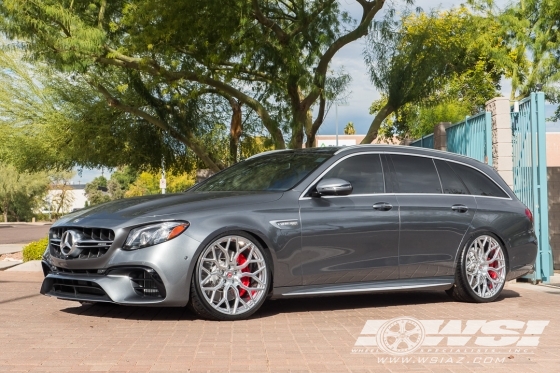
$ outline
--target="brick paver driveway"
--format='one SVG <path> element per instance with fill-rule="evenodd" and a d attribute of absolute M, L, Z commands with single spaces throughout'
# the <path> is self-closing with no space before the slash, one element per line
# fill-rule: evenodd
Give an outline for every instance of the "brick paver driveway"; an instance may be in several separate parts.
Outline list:
<path fill-rule="evenodd" d="M 280 300 L 268 302 L 252 320 L 237 322 L 212 322 L 196 319 L 185 309 L 140 308 L 109 305 L 81 306 L 77 303 L 58 300 L 37 295 L 42 276 L 37 273 L 0 272 L 0 371 L 49 372 L 53 371 L 192 372 L 376 372 L 380 371 L 449 372 L 560 372 L 560 292 L 558 288 L 509 283 L 500 301 L 490 304 L 465 304 L 453 302 L 443 292 L 397 293 L 325 298 Z M 375 336 L 377 320 L 386 320 L 404 316 L 421 320 L 424 326 L 422 348 L 407 354 L 388 354 L 377 348 L 355 346 L 357 340 L 385 342 Z M 412 349 L 419 337 L 409 325 L 408 329 Z M 520 344 L 534 345 L 522 347 L 518 344 L 522 337 L 532 338 Z M 504 344 L 508 347 L 481 347 L 481 345 Z M 399 323 L 385 330 L 399 331 Z M 547 326 L 537 321 L 530 320 L 551 321 Z M 380 334 L 391 340 L 392 333 Z"/>

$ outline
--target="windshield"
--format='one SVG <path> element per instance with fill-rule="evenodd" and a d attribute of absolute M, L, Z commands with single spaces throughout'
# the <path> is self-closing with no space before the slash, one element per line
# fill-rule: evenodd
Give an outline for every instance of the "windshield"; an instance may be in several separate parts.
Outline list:
<path fill-rule="evenodd" d="M 285 191 L 291 189 L 316 168 L 332 155 L 325 152 L 316 152 L 294 151 L 292 152 L 285 152 L 262 155 L 239 163 L 215 175 L 193 190 L 198 191 Z"/>

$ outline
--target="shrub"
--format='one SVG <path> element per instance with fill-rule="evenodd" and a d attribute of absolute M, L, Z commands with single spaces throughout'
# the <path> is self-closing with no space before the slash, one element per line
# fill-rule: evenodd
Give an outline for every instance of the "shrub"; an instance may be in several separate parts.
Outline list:
<path fill-rule="evenodd" d="M 47 237 L 40 240 L 31 242 L 23 248 L 23 261 L 25 262 L 33 260 L 40 260 L 48 245 L 48 237 Z"/>

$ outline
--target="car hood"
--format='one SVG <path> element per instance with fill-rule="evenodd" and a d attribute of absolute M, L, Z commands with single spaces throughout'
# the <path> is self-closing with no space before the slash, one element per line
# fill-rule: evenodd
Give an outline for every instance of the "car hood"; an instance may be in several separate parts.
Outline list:
<path fill-rule="evenodd" d="M 238 205 L 248 205 L 261 204 L 274 201 L 280 198 L 283 193 L 273 192 L 188 192 L 176 194 L 155 195 L 122 199 L 110 202 L 79 211 L 65 216 L 56 222 L 53 226 L 68 225 L 85 227 L 116 228 L 135 225 L 158 220 L 167 220 L 171 219 L 188 220 L 197 211 L 212 209 L 225 208 Z"/>

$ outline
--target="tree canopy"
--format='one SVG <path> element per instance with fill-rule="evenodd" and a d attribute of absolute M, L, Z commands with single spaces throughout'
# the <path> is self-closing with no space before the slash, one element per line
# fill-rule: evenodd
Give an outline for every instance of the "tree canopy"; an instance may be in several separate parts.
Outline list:
<path fill-rule="evenodd" d="M 464 101 L 466 105 L 479 108 L 482 96 L 482 104 L 494 95 L 503 71 L 488 51 L 486 44 L 480 42 L 489 23 L 463 7 L 446 11 L 436 11 L 429 13 L 406 13 L 399 20 L 389 13 L 384 21 L 374 25 L 373 30 L 368 36 L 367 45 L 364 55 L 368 65 L 372 82 L 384 96 L 371 107 L 375 116 L 362 143 L 370 143 L 377 135 L 384 120 L 395 112 L 394 126 L 398 127 L 410 123 L 411 115 L 418 115 L 420 109 L 439 105 L 451 96 Z M 473 97 L 473 92 L 484 90 Z"/>
<path fill-rule="evenodd" d="M 365 35 L 374 17 L 384 4 L 384 0 L 356 0 L 362 8 L 362 15 L 355 21 L 333 0 L 262 1 L 256 0 L 137 0 L 133 1 L 79 0 L 40 0 L 32 2 L 5 0 L 0 3 L 0 27 L 11 40 L 21 40 L 20 45 L 31 59 L 45 62 L 73 78 L 81 91 L 88 85 L 91 91 L 81 94 L 93 98 L 92 104 L 100 105 L 100 97 L 108 107 L 98 110 L 108 116 L 105 121 L 107 127 L 122 120 L 136 123 L 142 130 L 131 132 L 156 140 L 154 145 L 164 147 L 180 157 L 191 152 L 209 168 L 217 171 L 232 160 L 240 136 L 244 131 L 241 109 L 246 117 L 255 116 L 275 148 L 311 146 L 315 135 L 323 122 L 328 101 L 341 92 L 349 78 L 328 68 L 332 58 L 341 48 Z M 204 137 L 216 123 L 207 111 L 217 107 L 230 109 L 230 152 L 226 159 L 218 157 L 209 150 Z M 317 106 L 315 119 L 311 115 L 313 106 Z M 115 138 L 120 139 L 125 134 L 119 133 Z"/>
<path fill-rule="evenodd" d="M 6 223 L 10 220 L 21 221 L 30 220 L 35 210 L 43 204 L 42 197 L 46 194 L 49 184 L 49 180 L 46 173 L 21 173 L 12 165 L 8 165 L 0 163 L 0 201 L 0 211 L 3 215 L 3 219 Z"/>

